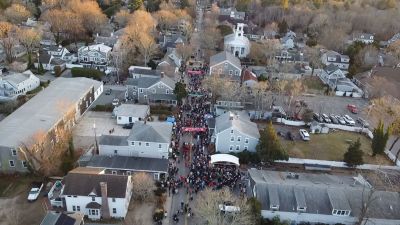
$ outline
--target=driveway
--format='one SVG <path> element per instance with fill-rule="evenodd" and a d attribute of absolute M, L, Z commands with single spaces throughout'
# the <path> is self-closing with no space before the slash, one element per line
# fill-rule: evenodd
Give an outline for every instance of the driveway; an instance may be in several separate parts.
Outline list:
<path fill-rule="evenodd" d="M 120 102 L 124 100 L 125 98 L 125 86 L 119 85 L 106 85 L 105 84 L 103 93 L 100 95 L 92 105 L 91 107 L 95 107 L 97 105 L 104 105 L 111 104 L 114 98 L 115 99 L 116 98 L 120 100 Z M 105 92 L 105 91 L 109 89 L 111 89 L 112 90 L 110 95 L 106 95 Z"/>

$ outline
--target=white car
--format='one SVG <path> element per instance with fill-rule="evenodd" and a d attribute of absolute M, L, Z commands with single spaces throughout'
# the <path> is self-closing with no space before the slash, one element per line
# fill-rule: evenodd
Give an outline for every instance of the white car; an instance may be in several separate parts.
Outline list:
<path fill-rule="evenodd" d="M 337 114 L 336 118 L 341 125 L 346 125 L 346 122 L 343 117 L 342 117 L 338 115 Z"/>
<path fill-rule="evenodd" d="M 115 98 L 117 99 L 115 99 L 112 101 L 112 105 L 115 106 L 119 105 L 119 99 Z"/>
<path fill-rule="evenodd" d="M 352 126 L 356 125 L 355 124 L 355 121 L 349 116 L 348 115 L 344 115 L 343 117 L 347 125 Z"/>
<path fill-rule="evenodd" d="M 310 135 L 309 134 L 306 130 L 302 129 L 299 130 L 301 138 L 305 141 L 309 141 L 310 139 Z"/>
<path fill-rule="evenodd" d="M 37 200 L 38 197 L 43 187 L 43 183 L 39 182 L 34 182 L 33 184 L 32 182 L 32 187 L 30 191 L 29 192 L 27 200 L 30 202 L 32 202 L 36 200 Z"/>
<path fill-rule="evenodd" d="M 231 213 L 240 212 L 240 207 L 234 206 L 233 207 L 232 203 L 228 202 L 224 202 L 224 204 L 220 204 L 219 207 L 220 211 L 224 213 Z"/>

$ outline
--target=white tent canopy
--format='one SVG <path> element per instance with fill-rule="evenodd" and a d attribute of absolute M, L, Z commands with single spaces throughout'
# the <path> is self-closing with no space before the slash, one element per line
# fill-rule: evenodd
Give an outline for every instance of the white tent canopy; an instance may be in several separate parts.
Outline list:
<path fill-rule="evenodd" d="M 222 163 L 235 164 L 233 165 L 239 166 L 239 158 L 235 156 L 228 154 L 213 154 L 215 155 L 211 155 L 211 164 Z"/>

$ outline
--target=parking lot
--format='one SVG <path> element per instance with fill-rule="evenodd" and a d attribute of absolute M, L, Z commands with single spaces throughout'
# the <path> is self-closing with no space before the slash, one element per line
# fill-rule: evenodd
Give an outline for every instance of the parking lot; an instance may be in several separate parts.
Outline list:
<path fill-rule="evenodd" d="M 95 123 L 97 137 L 100 137 L 102 135 L 110 135 L 110 130 L 114 130 L 111 135 L 118 136 L 128 136 L 130 132 L 130 129 L 123 129 L 122 126 L 116 124 L 116 119 L 112 118 L 112 114 L 108 112 L 101 112 L 87 111 L 83 117 L 79 120 L 73 131 L 74 141 L 74 146 L 77 148 L 81 148 L 86 149 L 90 146 L 94 144 L 95 139 L 94 138 L 94 131 L 93 126 Z"/>

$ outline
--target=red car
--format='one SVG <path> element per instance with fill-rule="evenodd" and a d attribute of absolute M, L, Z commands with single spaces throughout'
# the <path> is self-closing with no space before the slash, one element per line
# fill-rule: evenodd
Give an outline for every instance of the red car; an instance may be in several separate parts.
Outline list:
<path fill-rule="evenodd" d="M 347 105 L 348 110 L 354 114 L 357 114 L 358 112 L 358 110 L 356 106 L 354 105 L 348 104 L 350 105 Z"/>

